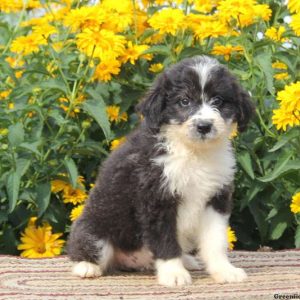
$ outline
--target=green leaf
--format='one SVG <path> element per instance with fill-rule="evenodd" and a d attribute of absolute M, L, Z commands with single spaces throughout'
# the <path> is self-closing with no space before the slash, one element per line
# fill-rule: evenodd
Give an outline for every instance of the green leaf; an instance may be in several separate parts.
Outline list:
<path fill-rule="evenodd" d="M 49 182 L 47 182 L 45 183 L 39 184 L 36 189 L 37 195 L 36 204 L 37 202 L 38 213 L 38 217 L 41 217 L 44 212 L 45 212 L 49 205 L 51 193 L 51 186 Z"/>
<path fill-rule="evenodd" d="M 263 242 L 264 244 L 267 236 L 268 228 L 268 227 L 266 224 L 265 219 L 265 215 L 264 211 L 260 208 L 257 202 L 259 201 L 251 201 L 249 204 L 249 208 L 252 215 L 254 219 L 260 234 L 262 244 Z"/>
<path fill-rule="evenodd" d="M 72 158 L 65 158 L 64 163 L 65 166 L 68 172 L 72 186 L 75 188 L 77 187 L 77 183 L 78 173 L 76 165 Z"/>
<path fill-rule="evenodd" d="M 272 181 L 277 178 L 283 173 L 285 172 L 285 168 L 293 154 L 294 153 L 288 153 L 284 155 L 275 166 L 272 172 L 262 177 L 261 177 L 257 179 L 263 182 L 268 182 Z"/>
<path fill-rule="evenodd" d="M 286 229 L 287 227 L 287 222 L 286 222 L 282 221 L 284 222 L 280 222 L 276 225 L 271 234 L 271 238 L 272 240 L 276 240 L 280 238 Z"/>
<path fill-rule="evenodd" d="M 170 56 L 172 54 L 170 50 L 167 46 L 160 45 L 156 45 L 154 46 L 153 46 L 146 50 L 142 53 L 143 55 L 146 54 L 161 54 L 166 56 Z"/>
<path fill-rule="evenodd" d="M 9 202 L 9 213 L 10 213 L 15 209 L 19 193 L 20 183 L 20 175 L 17 171 L 13 171 L 8 175 L 6 187 L 7 189 L 8 198 Z"/>
<path fill-rule="evenodd" d="M 269 92 L 273 95 L 274 95 L 274 87 L 273 80 L 274 70 L 272 67 L 272 63 L 271 54 L 269 53 L 261 53 L 255 57 L 258 66 L 264 74 L 266 81 L 266 85 Z"/>
<path fill-rule="evenodd" d="M 300 248 L 300 223 L 297 227 L 295 235 L 295 246 L 296 248 Z"/>
<path fill-rule="evenodd" d="M 288 227 L 290 226 L 293 221 L 292 215 L 289 208 L 285 206 L 279 206 L 277 202 L 277 206 L 275 209 L 279 212 L 277 213 L 273 212 L 274 216 L 270 218 L 266 218 L 267 223 L 264 224 L 270 224 L 270 228 L 269 233 L 270 231 L 270 239 L 272 240 L 276 240 L 280 238 Z M 272 211 L 273 210 L 268 214 L 270 215 Z"/>
<path fill-rule="evenodd" d="M 15 147 L 22 143 L 24 140 L 24 128 L 22 123 L 15 123 L 17 124 L 10 125 L 8 129 L 9 129 L 8 137 L 9 143 L 11 146 Z"/>
<path fill-rule="evenodd" d="M 68 94 L 68 91 L 65 84 L 63 80 L 55 79 L 50 79 L 46 81 L 40 83 L 38 87 L 42 89 L 52 89 L 50 90 L 56 89 L 61 91 L 65 94 Z"/>
<path fill-rule="evenodd" d="M 8 218 L 8 216 L 6 212 L 4 211 L 0 211 L 0 224 L 6 222 L 7 222 Z"/>
<path fill-rule="evenodd" d="M 267 217 L 266 220 L 269 220 L 276 216 L 278 213 L 278 209 L 274 207 L 275 208 L 272 208 Z"/>
<path fill-rule="evenodd" d="M 147 28 L 139 38 L 140 42 L 142 42 L 150 37 L 157 32 L 154 29 L 150 28 L 148 28 L 148 30 Z"/>
<path fill-rule="evenodd" d="M 272 152 L 274 152 L 279 149 L 283 147 L 285 145 L 291 140 L 297 137 L 299 137 L 299 132 L 295 130 L 296 131 L 291 130 L 284 135 L 280 137 L 276 144 L 269 150 L 267 151 Z"/>
<path fill-rule="evenodd" d="M 31 160 L 23 158 L 19 158 L 18 160 L 17 158 L 17 164 L 16 162 L 17 168 L 17 173 L 19 174 L 20 178 L 25 174 L 30 165 L 31 161 Z"/>
<path fill-rule="evenodd" d="M 14 228 L 8 227 L 7 227 L 3 229 L 3 233 L 4 234 L 0 235 L 1 243 L 1 253 L 4 254 L 18 255 L 17 247 L 18 241 L 16 237 Z"/>
<path fill-rule="evenodd" d="M 251 158 L 249 153 L 245 151 L 244 151 L 240 153 L 237 158 L 238 161 L 244 170 L 250 177 L 252 179 L 256 178 L 255 177 L 254 172 L 252 167 Z"/>
<path fill-rule="evenodd" d="M 240 211 L 241 211 L 254 199 L 257 194 L 263 190 L 265 186 L 261 183 L 256 180 L 254 181 L 253 181 L 249 188 L 247 193 L 242 199 L 240 206 Z"/>
<path fill-rule="evenodd" d="M 101 96 L 99 95 L 91 95 L 91 91 L 89 91 L 90 95 L 96 98 L 86 100 L 82 105 L 82 107 L 90 116 L 94 118 L 103 131 L 104 134 L 107 140 L 110 140 L 111 136 L 110 124 L 106 113 L 106 106 Z"/>
<path fill-rule="evenodd" d="M 188 47 L 183 49 L 179 56 L 179 59 L 183 59 L 189 57 L 191 57 L 195 55 L 199 55 L 203 54 L 203 51 L 201 49 L 193 47 Z"/>
<path fill-rule="evenodd" d="M 39 157 L 41 154 L 38 149 L 38 148 L 40 145 L 40 141 L 36 141 L 38 142 L 30 143 L 25 142 L 21 144 L 20 143 L 20 147 L 30 151 L 31 152 L 32 152 L 38 155 Z"/>

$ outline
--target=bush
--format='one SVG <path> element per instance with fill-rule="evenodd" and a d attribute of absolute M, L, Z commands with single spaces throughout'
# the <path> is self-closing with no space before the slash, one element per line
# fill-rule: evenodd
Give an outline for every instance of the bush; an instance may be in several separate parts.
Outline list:
<path fill-rule="evenodd" d="M 300 37 L 300 5 L 297 0 L 290 0 L 287 8 L 279 1 L 232 0 L 180 1 L 113 1 L 105 0 L 93 5 L 88 1 L 16 1 L 0 2 L 0 144 L 0 253 L 20 254 L 31 257 L 56 255 L 60 253 L 71 223 L 80 213 L 97 172 L 97 167 L 110 152 L 121 143 L 127 133 L 137 126 L 141 117 L 135 113 L 134 106 L 151 84 L 156 75 L 170 64 L 194 55 L 214 55 L 232 71 L 251 94 L 257 108 L 257 115 L 247 132 L 237 136 L 233 141 L 237 153 L 238 171 L 236 178 L 235 206 L 231 222 L 237 234 L 237 248 L 256 249 L 261 245 L 270 246 L 276 249 L 300 247 L 300 186 L 300 137 L 299 133 L 300 113 Z M 34 248 L 39 242 L 43 246 Z"/>

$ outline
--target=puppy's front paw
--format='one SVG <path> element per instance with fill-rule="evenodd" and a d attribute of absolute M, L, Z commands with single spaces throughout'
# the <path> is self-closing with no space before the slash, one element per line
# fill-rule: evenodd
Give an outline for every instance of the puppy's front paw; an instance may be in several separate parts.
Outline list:
<path fill-rule="evenodd" d="M 211 275 L 214 280 L 218 283 L 222 283 L 229 282 L 227 283 L 234 282 L 240 282 L 245 280 L 246 278 L 247 280 L 247 275 L 243 269 L 234 267 L 235 266 L 230 265 L 216 271 L 211 272 Z"/>
<path fill-rule="evenodd" d="M 177 258 L 173 259 L 167 260 L 157 260 L 156 265 L 157 269 L 157 273 L 158 283 L 162 285 L 169 286 L 180 286 L 188 284 L 191 284 L 192 280 L 191 276 L 187 270 L 184 267 L 182 263 L 181 259 Z"/>
<path fill-rule="evenodd" d="M 77 276 L 84 278 L 89 277 L 98 277 L 102 275 L 101 269 L 100 269 L 99 265 L 94 264 L 89 262 L 83 261 L 81 261 L 73 266 L 72 273 Z"/>

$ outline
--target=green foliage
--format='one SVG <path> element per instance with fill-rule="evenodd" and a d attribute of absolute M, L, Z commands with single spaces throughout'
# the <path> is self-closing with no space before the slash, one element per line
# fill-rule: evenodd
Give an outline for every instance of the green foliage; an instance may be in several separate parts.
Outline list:
<path fill-rule="evenodd" d="M 40 220 L 50 222 L 55 232 L 63 232 L 67 236 L 71 222 L 69 216 L 73 205 L 65 201 L 59 192 L 51 192 L 51 181 L 56 180 L 66 181 L 73 189 L 79 189 L 87 193 L 96 177 L 98 167 L 110 152 L 111 142 L 124 136 L 138 125 L 139 119 L 134 107 L 156 77 L 148 68 L 155 63 L 161 63 L 164 67 L 193 55 L 210 54 L 216 44 L 243 45 L 243 54 L 232 53 L 229 60 L 217 56 L 239 79 L 241 83 L 252 95 L 257 114 L 246 132 L 237 136 L 233 141 L 237 157 L 236 189 L 234 194 L 235 202 L 231 223 L 236 232 L 238 240 L 237 247 L 244 249 L 256 249 L 263 244 L 278 249 L 300 247 L 300 220 L 298 215 L 294 216 L 290 209 L 291 197 L 300 189 L 300 140 L 299 127 L 290 128 L 286 131 L 278 131 L 272 123 L 273 110 L 279 107 L 275 95 L 288 84 L 300 80 L 300 39 L 289 28 L 284 35 L 294 46 L 289 48 L 279 42 L 264 38 L 260 40 L 257 36 L 258 32 L 265 32 L 268 27 L 281 25 L 288 11 L 280 2 L 270 0 L 263 3 L 269 3 L 273 11 L 273 18 L 268 22 L 261 21 L 240 29 L 241 35 L 211 37 L 199 42 L 189 30 L 177 36 L 166 35 L 162 41 L 149 47 L 143 54 L 152 54 L 151 62 L 141 55 L 135 63 L 125 62 L 122 66 L 120 73 L 107 82 L 93 80 L 94 70 L 92 60 L 77 49 L 73 33 L 63 31 L 58 23 L 60 42 L 69 40 L 56 52 L 50 36 L 47 40 L 48 44 L 40 46 L 40 50 L 24 57 L 18 57 L 9 50 L 12 40 L 18 35 L 26 35 L 31 28 L 16 26 L 15 14 L 0 13 L 0 93 L 9 91 L 8 95 L 1 97 L 0 104 L 0 253 L 19 254 L 16 249 L 22 232 L 31 216 L 37 216 Z M 278 60 L 288 65 L 288 80 L 274 80 L 274 70 L 271 64 Z M 128 121 L 112 121 L 107 114 L 107 106 L 120 106 L 120 115 L 125 112 L 128 116 Z M 137 39 L 141 43 L 157 34 L 155 30 L 149 28 Z M 12 68 L 6 60 L 11 57 L 24 61 L 24 65 Z M 125 34 L 131 39 L 135 32 L 129 30 Z M 78 176 L 84 176 L 84 183 L 78 183 Z M 152 5 L 147 13 L 152 14 L 156 9 Z M 21 69 L 24 73 L 20 77 L 15 74 Z"/>

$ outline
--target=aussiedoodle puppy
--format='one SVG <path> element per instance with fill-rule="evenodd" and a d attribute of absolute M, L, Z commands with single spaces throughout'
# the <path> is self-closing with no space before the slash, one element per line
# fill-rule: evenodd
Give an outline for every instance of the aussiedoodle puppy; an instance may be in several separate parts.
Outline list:
<path fill-rule="evenodd" d="M 232 282 L 244 280 L 247 276 L 243 270 L 232 265 L 227 256 L 227 229 L 231 208 L 235 162 L 234 155 L 229 136 L 236 125 L 240 131 L 244 130 L 254 110 L 249 95 L 239 84 L 231 73 L 215 59 L 205 56 L 196 56 L 184 60 L 174 65 L 158 76 L 152 87 L 138 107 L 144 118 L 139 127 L 127 137 L 126 142 L 113 152 L 102 165 L 96 184 L 90 194 L 82 215 L 73 224 L 67 246 L 68 255 L 74 263 L 73 273 L 81 277 L 93 277 L 100 276 L 111 269 L 135 270 L 155 268 L 159 284 L 170 286 L 182 285 L 191 283 L 191 277 L 187 269 L 196 268 L 196 261 L 188 254 L 196 250 L 205 264 L 208 273 L 218 282 Z"/>

